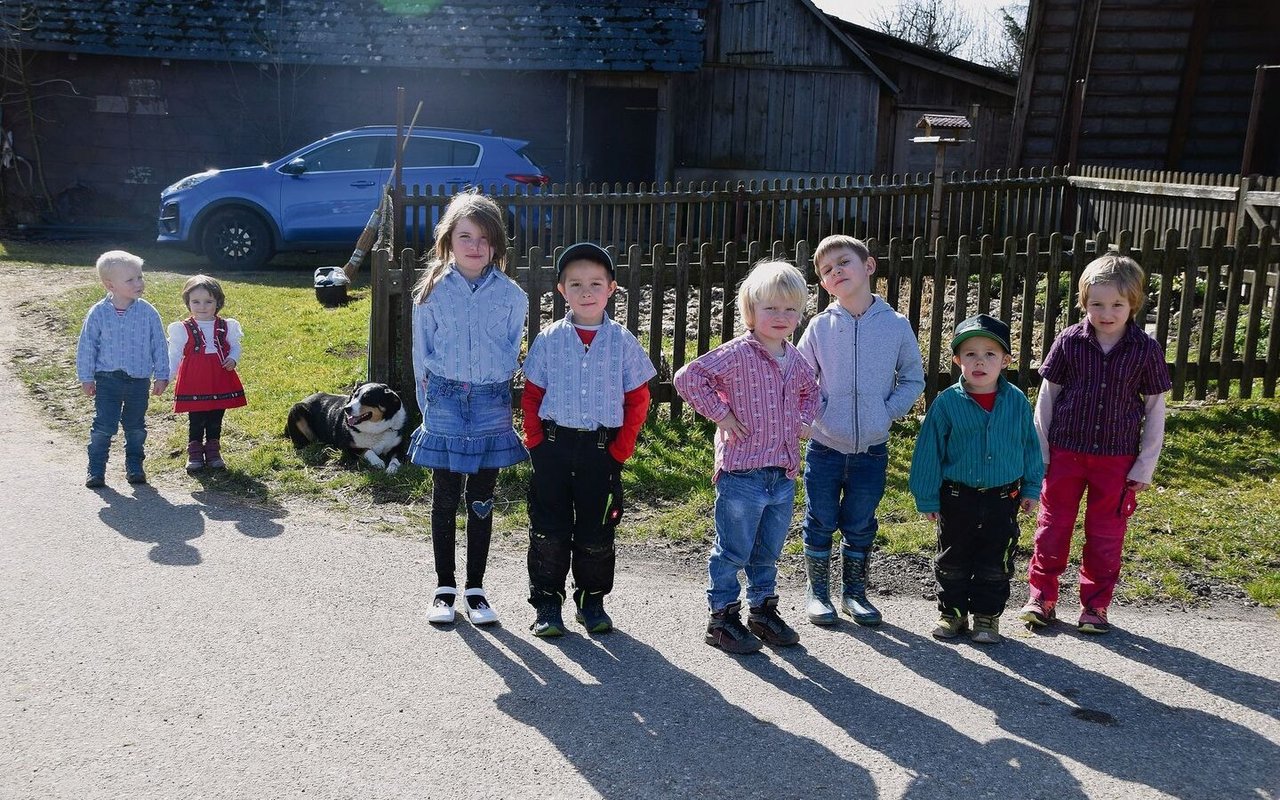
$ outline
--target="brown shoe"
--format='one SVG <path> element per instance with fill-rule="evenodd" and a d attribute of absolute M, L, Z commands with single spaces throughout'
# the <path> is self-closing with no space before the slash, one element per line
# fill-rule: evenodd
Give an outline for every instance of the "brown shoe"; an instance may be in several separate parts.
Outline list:
<path fill-rule="evenodd" d="M 713 611 L 710 616 L 705 637 L 706 643 L 732 654 L 747 654 L 756 652 L 762 648 L 762 642 L 744 626 L 740 618 L 741 602 L 735 602 L 718 611 Z"/>

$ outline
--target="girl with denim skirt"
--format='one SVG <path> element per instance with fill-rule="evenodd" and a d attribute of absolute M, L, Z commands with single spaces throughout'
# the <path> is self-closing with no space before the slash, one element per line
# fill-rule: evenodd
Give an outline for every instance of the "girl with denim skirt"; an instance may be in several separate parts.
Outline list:
<path fill-rule="evenodd" d="M 467 618 L 475 625 L 493 624 L 499 619 L 486 598 L 483 582 L 492 531 L 494 492 L 498 470 L 526 460 L 527 453 L 514 429 L 510 380 L 517 367 L 528 306 L 526 293 L 506 274 L 507 243 L 503 212 L 491 199 L 471 192 L 455 196 L 434 229 L 436 243 L 423 274 L 414 288 L 412 347 L 417 399 L 424 420 L 412 435 L 408 455 L 412 462 L 432 470 L 432 539 L 438 584 L 427 621 L 438 624 L 453 623 L 457 586 L 455 571 L 456 515 L 459 501 L 466 498 L 467 546 L 464 594 Z"/>

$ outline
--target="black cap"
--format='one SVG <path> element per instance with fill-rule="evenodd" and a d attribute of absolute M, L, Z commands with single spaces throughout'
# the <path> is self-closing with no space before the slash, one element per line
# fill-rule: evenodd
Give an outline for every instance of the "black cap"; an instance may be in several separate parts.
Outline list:
<path fill-rule="evenodd" d="M 569 263 L 576 260 L 588 260 L 602 265 L 607 269 L 611 278 L 615 277 L 615 267 L 612 259 L 607 251 L 595 243 L 587 242 L 580 242 L 570 246 L 563 251 L 557 260 L 557 278 L 561 274 Z"/>
<path fill-rule="evenodd" d="M 994 340 L 1001 344 L 1007 353 L 1011 353 L 1009 338 L 1010 329 L 1008 325 L 995 317 L 985 314 L 980 314 L 963 320 L 956 328 L 951 343 L 953 354 L 957 351 L 960 344 L 967 339 L 977 336 L 983 336 Z"/>

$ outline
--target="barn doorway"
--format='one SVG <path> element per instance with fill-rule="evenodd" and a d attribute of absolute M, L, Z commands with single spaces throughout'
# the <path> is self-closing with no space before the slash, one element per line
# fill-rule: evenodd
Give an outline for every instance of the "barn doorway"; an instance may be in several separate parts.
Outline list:
<path fill-rule="evenodd" d="M 582 136 L 582 167 L 581 180 L 585 183 L 650 183 L 655 181 L 659 102 L 658 89 L 587 86 L 584 93 L 584 109 Z"/>

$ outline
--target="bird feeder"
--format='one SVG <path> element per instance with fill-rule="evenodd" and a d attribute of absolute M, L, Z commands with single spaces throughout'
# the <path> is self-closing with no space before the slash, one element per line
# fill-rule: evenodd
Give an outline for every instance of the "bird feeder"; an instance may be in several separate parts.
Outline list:
<path fill-rule="evenodd" d="M 923 114 L 914 127 L 924 130 L 924 135 L 913 137 L 911 141 L 915 143 L 935 145 L 935 164 L 933 172 L 933 190 L 930 211 L 930 243 L 935 242 L 939 234 L 942 202 L 943 174 L 946 147 L 950 145 L 962 145 L 975 141 L 969 137 L 972 126 L 968 118 L 960 115 L 948 114 Z"/>

